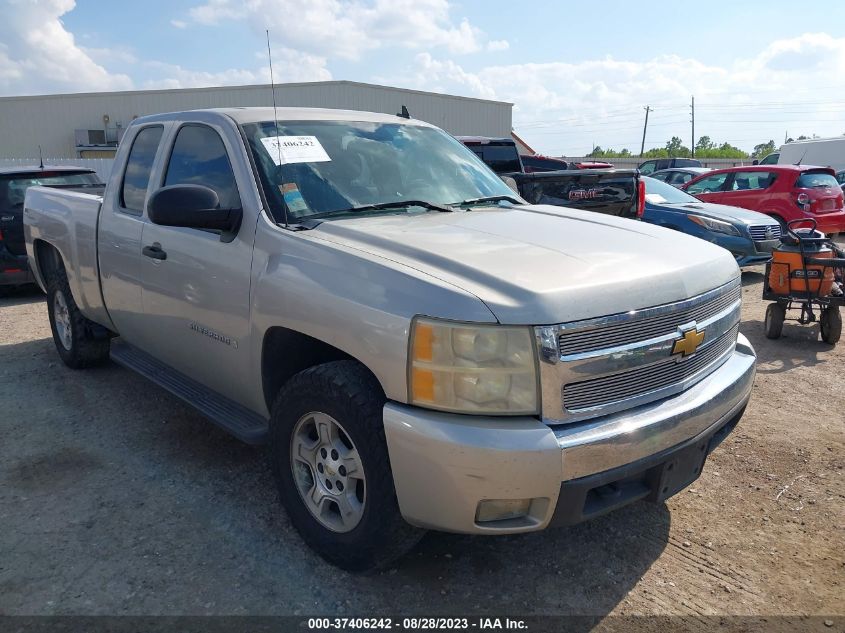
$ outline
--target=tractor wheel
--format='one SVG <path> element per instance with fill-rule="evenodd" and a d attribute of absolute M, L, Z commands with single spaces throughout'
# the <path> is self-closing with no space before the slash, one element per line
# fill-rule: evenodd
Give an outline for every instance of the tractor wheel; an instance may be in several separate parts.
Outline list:
<path fill-rule="evenodd" d="M 779 303 L 771 303 L 767 308 L 765 318 L 765 334 L 768 339 L 777 339 L 781 336 L 786 313 L 785 306 Z"/>
<path fill-rule="evenodd" d="M 831 345 L 835 345 L 840 339 L 842 331 L 842 317 L 838 306 L 830 306 L 823 310 L 821 315 L 820 322 L 821 336 L 823 341 Z"/>

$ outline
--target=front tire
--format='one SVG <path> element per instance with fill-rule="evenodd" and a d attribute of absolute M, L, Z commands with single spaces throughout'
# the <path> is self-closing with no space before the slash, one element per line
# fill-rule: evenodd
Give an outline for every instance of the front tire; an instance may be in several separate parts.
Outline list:
<path fill-rule="evenodd" d="M 768 339 L 777 339 L 781 336 L 786 313 L 785 307 L 779 303 L 771 303 L 767 308 L 765 316 L 765 334 Z"/>
<path fill-rule="evenodd" d="M 283 503 L 293 524 L 307 544 L 329 562 L 346 570 L 361 571 L 382 568 L 401 556 L 417 543 L 424 532 L 407 524 L 400 514 L 391 472 L 383 425 L 384 395 L 378 382 L 369 371 L 355 361 L 336 361 L 308 369 L 291 378 L 280 391 L 272 408 L 269 438 L 269 457 Z"/>
<path fill-rule="evenodd" d="M 822 340 L 830 345 L 834 345 L 840 340 L 842 331 L 842 317 L 838 306 L 829 306 L 822 311 L 820 322 L 820 327 Z"/>
<path fill-rule="evenodd" d="M 107 336 L 100 335 L 97 331 L 99 327 L 82 315 L 71 293 L 66 273 L 63 267 L 58 267 L 49 279 L 47 297 L 49 320 L 55 345 L 62 360 L 67 366 L 76 369 L 91 367 L 101 364 L 109 358 L 110 340 Z"/>

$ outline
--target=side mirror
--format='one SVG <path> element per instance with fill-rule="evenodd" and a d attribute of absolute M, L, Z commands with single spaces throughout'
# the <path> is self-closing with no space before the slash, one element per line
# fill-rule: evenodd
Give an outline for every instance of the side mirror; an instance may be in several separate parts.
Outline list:
<path fill-rule="evenodd" d="M 225 241 L 230 241 L 240 224 L 243 211 L 239 208 L 220 208 L 219 197 L 215 191 L 206 186 L 190 184 L 180 184 L 163 187 L 154 192 L 150 198 L 147 209 L 149 218 L 152 223 L 164 226 L 171 226 L 213 230 L 219 230 L 224 234 L 220 237 Z"/>
<path fill-rule="evenodd" d="M 758 159 L 754 159 L 752 162 L 752 165 L 759 165 L 759 161 Z"/>
<path fill-rule="evenodd" d="M 519 195 L 520 193 L 517 184 L 516 180 L 512 177 L 508 176 L 500 176 L 501 180 L 512 190 Z"/>

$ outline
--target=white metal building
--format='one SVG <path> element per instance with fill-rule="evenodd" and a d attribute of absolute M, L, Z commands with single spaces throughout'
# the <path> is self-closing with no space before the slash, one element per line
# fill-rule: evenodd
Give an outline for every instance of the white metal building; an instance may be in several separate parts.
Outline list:
<path fill-rule="evenodd" d="M 269 84 L 244 86 L 9 97 L 0 97 L 0 159 L 37 158 L 40 144 L 45 159 L 72 158 L 107 158 L 112 156 L 125 127 L 136 117 L 155 113 L 213 107 L 272 106 L 272 93 Z M 276 89 L 276 105 L 349 109 L 397 114 L 404 104 L 412 117 L 430 122 L 456 135 L 505 136 L 510 135 L 512 124 L 512 104 L 508 103 L 346 81 L 277 84 Z"/>

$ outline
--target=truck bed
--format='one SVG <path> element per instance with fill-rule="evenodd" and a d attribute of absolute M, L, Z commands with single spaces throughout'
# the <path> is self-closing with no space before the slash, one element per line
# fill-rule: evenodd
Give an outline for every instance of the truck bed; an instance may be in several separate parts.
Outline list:
<path fill-rule="evenodd" d="M 105 308 L 103 304 L 99 281 L 97 249 L 97 225 L 103 196 L 64 188 L 34 186 L 27 190 L 24 205 L 24 228 L 27 244 L 27 250 L 31 265 L 40 240 L 47 242 L 57 249 L 62 256 L 72 292 L 83 315 L 97 322 L 104 322 Z M 38 278 L 39 284 L 46 290 L 47 280 Z M 38 270 L 37 266 L 32 266 L 32 270 Z"/>

